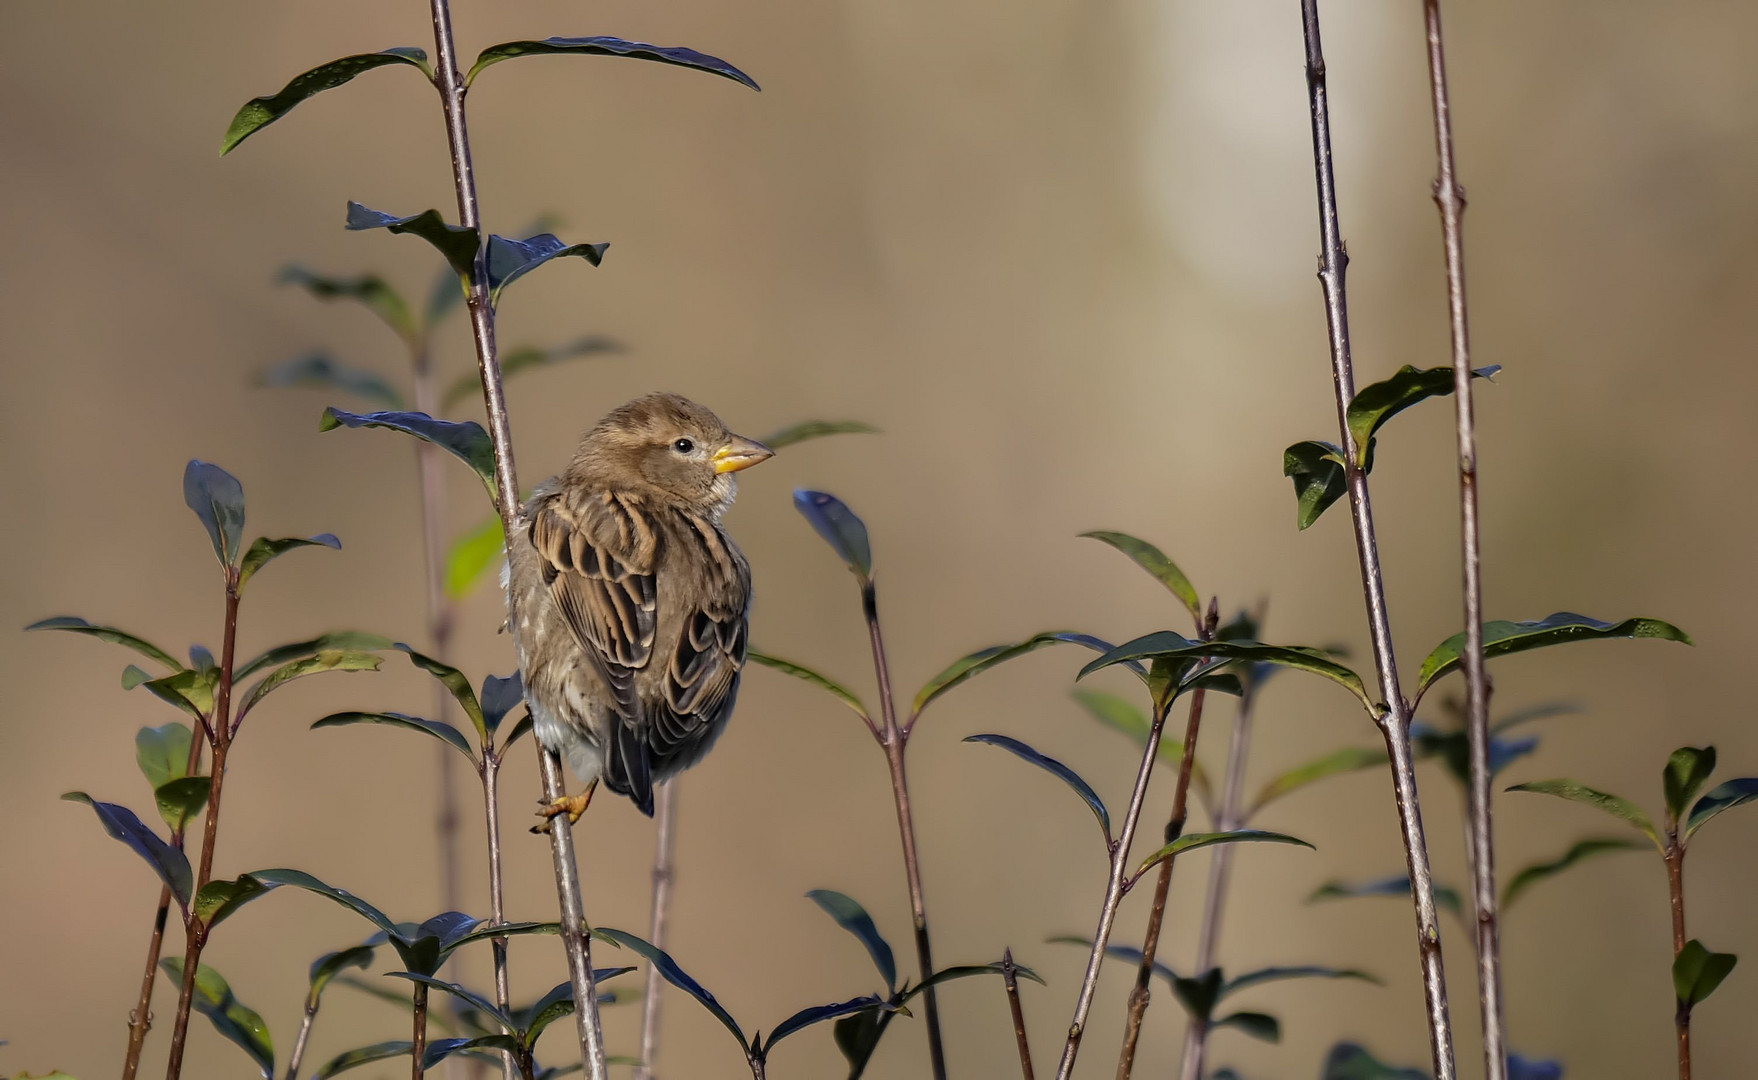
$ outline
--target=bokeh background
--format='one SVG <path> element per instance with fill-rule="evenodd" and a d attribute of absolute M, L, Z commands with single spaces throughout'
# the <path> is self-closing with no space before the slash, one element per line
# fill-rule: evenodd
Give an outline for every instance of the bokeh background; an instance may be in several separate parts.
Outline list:
<path fill-rule="evenodd" d="M 566 237 L 614 244 L 602 268 L 559 264 L 519 284 L 501 310 L 505 345 L 613 334 L 629 351 L 519 379 L 509 393 L 526 481 L 558 469 L 579 432 L 611 405 L 655 387 L 689 393 L 753 436 L 804 418 L 859 418 L 885 431 L 804 445 L 749 475 L 729 522 L 756 567 L 755 642 L 871 690 L 854 585 L 788 504 L 796 484 L 838 491 L 870 522 L 900 693 L 968 650 L 1062 626 L 1119 639 L 1184 621 L 1168 594 L 1080 531 L 1116 527 L 1157 541 L 1226 609 L 1267 601 L 1272 640 L 1366 646 L 1354 553 L 1344 513 L 1297 533 L 1281 448 L 1336 432 L 1314 263 L 1317 241 L 1296 5 L 1212 0 L 713 4 L 457 4 L 462 53 L 510 38 L 607 33 L 715 52 L 753 72 L 765 91 L 647 63 L 543 57 L 494 68 L 470 99 L 487 224 L 504 232 L 551 212 Z M 272 284 L 288 261 L 339 274 L 375 270 L 422 296 L 437 262 L 419 241 L 340 229 L 347 198 L 401 213 L 453 205 L 439 112 L 420 80 L 394 68 L 317 98 L 222 162 L 217 142 L 239 103 L 332 56 L 430 40 L 425 4 L 13 2 L 0 7 L 0 217 L 7 235 L 0 606 L 12 626 L 64 612 L 122 625 L 168 644 L 219 643 L 220 589 L 207 544 L 178 491 L 186 458 L 218 461 L 245 481 L 254 533 L 338 532 L 346 549 L 290 556 L 250 588 L 242 648 L 349 626 L 420 640 L 422 576 L 410 444 L 386 432 L 317 433 L 324 393 L 254 388 L 262 369 L 314 347 L 401 378 L 396 342 L 366 313 Z M 1660 763 L 1678 744 L 1716 744 L 1727 776 L 1758 771 L 1751 698 L 1754 446 L 1758 12 L 1749 5 L 1494 1 L 1448 8 L 1476 359 L 1507 370 L 1478 391 L 1489 611 L 1499 617 L 1650 614 L 1679 622 L 1699 644 L 1584 644 L 1496 664 L 1497 708 L 1580 701 L 1506 781 L 1570 774 L 1658 808 Z M 854 719 L 806 685 L 756 670 L 727 739 L 683 785 L 674 953 L 750 1027 L 874 988 L 867 957 L 801 894 L 825 886 L 859 897 L 906 958 L 908 909 L 882 759 Z M 148 810 L 130 736 L 171 716 L 115 681 L 125 656 L 84 638 L 31 634 L 0 650 L 8 698 L 0 853 L 0 1072 L 62 1068 L 87 1079 L 117 1068 L 156 887 L 136 859 L 58 794 L 77 787 Z M 962 688 L 928 715 L 911 752 L 927 891 L 941 961 L 992 961 L 1008 944 L 1050 982 L 1023 992 L 1041 1071 L 1055 1060 L 1085 954 L 1044 937 L 1091 931 L 1104 871 L 1089 819 L 1060 786 L 963 735 L 1000 729 L 1067 760 L 1122 806 L 1136 754 L 1068 698 L 1080 655 L 1052 649 Z M 1303 962 L 1366 966 L 1387 982 L 1267 987 L 1241 1002 L 1282 1015 L 1281 1046 L 1220 1034 L 1211 1059 L 1257 1077 L 1312 1077 L 1325 1047 L 1348 1036 L 1399 1062 L 1427 1060 L 1409 909 L 1403 902 L 1302 903 L 1321 880 L 1381 876 L 1402 866 L 1386 775 L 1368 771 L 1303 792 L 1263 817 L 1319 849 L 1243 848 L 1220 954 L 1227 968 Z M 394 658 L 380 675 L 331 676 L 283 691 L 254 719 L 234 753 L 218 871 L 300 866 L 408 918 L 436 909 L 433 751 L 392 730 L 308 731 L 336 708 L 427 709 L 426 678 Z M 1359 377 L 1449 359 L 1419 3 L 1358 0 L 1324 10 Z M 1670 942 L 1660 861 L 1633 853 L 1592 863 L 1535 891 L 1503 927 L 1512 1045 L 1586 1077 L 1654 1077 L 1671 1070 Z M 1451 408 L 1440 402 L 1404 417 L 1384 437 L 1373 482 L 1404 670 L 1459 624 Z M 276 895 L 229 924 L 208 956 L 290 1047 L 310 958 L 362 936 L 359 920 L 310 896 Z M 1701 835 L 1688 867 L 1691 933 L 1757 964 L 1758 814 L 1738 813 Z M 603 799 L 581 834 L 590 919 L 645 932 L 652 826 L 621 800 Z M 1262 699 L 1253 782 L 1324 751 L 1377 738 L 1344 694 L 1285 676 Z M 1000 986 L 971 980 L 943 994 L 955 1076 L 1017 1076 Z M 1580 807 L 1514 794 L 1497 803 L 1503 872 L 1617 824 Z M 509 915 L 554 917 L 548 845 L 521 832 L 537 771 L 524 750 L 506 779 Z M 1695 1023 L 1701 1076 L 1749 1073 L 1758 972 L 1741 967 Z M 737 1077 L 743 1065 L 712 1019 L 672 994 L 659 1066 L 666 1077 Z M 307 1062 L 406 1030 L 394 1009 L 332 989 Z M 458 658 L 475 675 L 512 667 L 495 594 L 484 589 L 465 605 Z M 1463 879 L 1457 791 L 1436 765 L 1423 766 L 1424 810 L 1442 876 Z M 1129 972 L 1106 971 L 1080 1075 L 1111 1074 Z M 1164 957 L 1189 967 L 1206 855 L 1180 865 Z M 1476 1009 L 1465 938 L 1445 926 L 1463 1073 L 1476 1073 Z M 1138 1076 L 1172 1069 L 1183 1021 L 1162 989 L 1150 1014 Z M 563 976 L 553 940 L 514 944 L 515 996 L 534 997 Z M 778 1051 L 775 1076 L 840 1076 L 826 1028 Z M 920 1020 L 895 1026 L 869 1075 L 925 1075 Z M 196 1019 L 189 1076 L 247 1075 L 248 1062 Z M 482 518 L 476 481 L 450 467 L 455 530 Z M 174 995 L 162 987 L 144 1075 L 160 1067 Z M 447 373 L 468 371 L 468 338 L 457 320 L 440 342 Z M 606 1012 L 612 1049 L 635 1046 L 638 1007 Z M 1212 710 L 1201 756 L 1218 771 L 1231 712 Z M 1125 904 L 1118 939 L 1139 939 L 1146 896 Z M 1163 776 L 1148 803 L 1151 834 L 1171 799 Z M 473 844 L 466 903 L 487 907 Z"/>

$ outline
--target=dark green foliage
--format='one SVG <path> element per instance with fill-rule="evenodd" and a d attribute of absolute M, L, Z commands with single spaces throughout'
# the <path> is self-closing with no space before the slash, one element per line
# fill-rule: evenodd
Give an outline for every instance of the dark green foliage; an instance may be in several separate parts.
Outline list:
<path fill-rule="evenodd" d="M 1080 534 L 1086 538 L 1096 539 L 1111 546 L 1126 555 L 1168 589 L 1186 608 L 1200 625 L 1203 618 L 1202 602 L 1198 593 L 1182 570 L 1157 547 L 1145 541 L 1121 532 L 1094 531 Z"/>
<path fill-rule="evenodd" d="M 1347 423 L 1358 449 L 1367 447 L 1381 427 L 1400 412 L 1431 397 L 1452 395 L 1455 388 L 1455 375 L 1452 366 L 1421 369 L 1406 364 L 1389 378 L 1360 389 L 1351 399 L 1346 412 Z M 1491 378 L 1502 369 L 1499 364 L 1473 370 L 1473 378 Z"/>
<path fill-rule="evenodd" d="M 727 78 L 756 90 L 761 89 L 754 80 L 726 61 L 683 47 L 663 47 L 611 37 L 551 37 L 546 39 L 509 41 L 484 49 L 465 76 L 465 84 L 470 86 L 481 71 L 497 63 L 518 57 L 537 55 L 583 55 L 622 56 L 692 68 Z"/>
<path fill-rule="evenodd" d="M 181 906 L 188 907 L 193 889 L 193 872 L 184 853 L 163 840 L 130 810 L 116 804 L 95 801 L 84 792 L 70 792 L 61 797 L 66 800 L 84 803 L 92 808 L 106 831 L 111 837 L 121 841 L 148 863 L 164 883 Z"/>
<path fill-rule="evenodd" d="M 241 484 L 237 479 L 220 467 L 193 459 L 186 467 L 183 484 L 185 502 L 202 522 L 208 533 L 216 555 L 223 566 L 230 567 L 237 563 L 245 520 L 245 502 Z"/>
<path fill-rule="evenodd" d="M 398 47 L 377 52 L 343 57 L 301 73 L 275 94 L 252 99 L 239 109 L 229 125 L 220 152 L 223 157 L 252 134 L 285 115 L 303 101 L 321 92 L 343 85 L 364 72 L 387 65 L 403 64 L 415 67 L 431 80 L 433 73 L 424 50 L 413 47 Z"/>
<path fill-rule="evenodd" d="M 438 210 L 431 209 L 412 215 L 401 217 L 372 209 L 351 200 L 347 207 L 346 228 L 351 231 L 362 231 L 383 228 L 393 234 L 410 234 L 425 240 L 435 248 L 461 278 L 472 274 L 481 239 L 479 232 L 460 225 L 446 223 Z"/>
<path fill-rule="evenodd" d="M 842 501 L 827 493 L 797 489 L 794 493 L 794 504 L 798 510 L 863 583 L 872 577 L 872 554 L 866 526 Z"/>
<path fill-rule="evenodd" d="M 1580 640 L 1616 638 L 1653 638 L 1692 644 L 1690 637 L 1672 624 L 1649 618 L 1631 618 L 1612 623 L 1568 612 L 1558 612 L 1541 620 L 1522 622 L 1488 621 L 1483 624 L 1484 656 L 1486 660 L 1519 652 Z M 1423 661 L 1414 700 L 1418 701 L 1431 685 L 1461 666 L 1465 638 L 1462 632 L 1443 641 Z"/>
<path fill-rule="evenodd" d="M 541 233 L 523 241 L 491 234 L 488 241 L 486 265 L 491 303 L 498 304 L 501 291 L 518 278 L 555 259 L 578 256 L 596 268 L 609 244 L 566 244 L 551 233 Z"/>
<path fill-rule="evenodd" d="M 237 999 L 227 981 L 214 969 L 204 964 L 198 966 L 195 979 L 194 1008 L 209 1018 L 217 1032 L 242 1049 L 252 1058 L 264 1080 L 274 1080 L 275 1052 L 270 1031 L 260 1015 Z M 184 974 L 183 959 L 174 957 L 161 960 L 161 966 L 176 985 L 181 985 Z"/>
<path fill-rule="evenodd" d="M 400 431 L 432 443 L 451 453 L 466 463 L 484 484 L 492 500 L 496 489 L 492 444 L 486 431 L 474 421 L 457 422 L 438 420 L 418 412 L 381 412 L 355 414 L 329 406 L 320 419 L 320 431 L 329 431 L 342 426 L 351 428 L 374 427 Z"/>
<path fill-rule="evenodd" d="M 996 734 L 980 734 L 967 737 L 962 741 L 993 745 L 1006 750 L 1059 778 L 1079 795 L 1099 821 L 1107 847 L 1111 846 L 1112 840 L 1109 812 L 1101 798 L 1084 779 L 1061 762 L 1040 753 L 1025 743 L 1007 736 Z"/>
<path fill-rule="evenodd" d="M 1676 955 L 1672 970 L 1674 986 L 1680 1009 L 1687 1011 L 1708 998 L 1719 986 L 1736 965 L 1737 957 L 1732 954 L 1711 952 L 1694 938 Z"/>

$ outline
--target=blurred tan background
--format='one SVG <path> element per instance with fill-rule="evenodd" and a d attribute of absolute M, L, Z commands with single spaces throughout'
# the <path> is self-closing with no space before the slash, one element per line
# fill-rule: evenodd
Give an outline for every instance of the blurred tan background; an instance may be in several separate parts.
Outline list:
<path fill-rule="evenodd" d="M 885 431 L 804 445 L 750 474 L 730 523 L 756 568 L 755 642 L 872 690 L 854 585 L 788 504 L 796 484 L 835 490 L 870 522 L 900 694 L 967 650 L 1061 626 L 1119 639 L 1184 621 L 1168 595 L 1081 530 L 1122 528 L 1158 542 L 1227 609 L 1268 599 L 1272 640 L 1366 646 L 1353 549 L 1344 513 L 1298 534 L 1279 453 L 1296 438 L 1336 436 L 1314 263 L 1317 241 L 1297 12 L 1292 2 L 635 4 L 457 4 L 461 53 L 511 38 L 607 33 L 706 50 L 745 67 L 765 91 L 646 63 L 542 57 L 494 68 L 470 99 L 487 224 L 505 232 L 552 211 L 569 239 L 613 242 L 603 268 L 558 264 L 519 284 L 501 310 L 504 345 L 613 334 L 631 351 L 521 378 L 510 389 L 522 476 L 541 479 L 602 410 L 652 387 L 689 393 L 753 436 L 804 418 L 862 418 Z M 425 4 L 12 3 L 0 7 L 0 215 L 7 237 L 0 604 L 10 626 L 65 612 L 134 629 L 171 647 L 219 640 L 218 575 L 178 486 L 188 457 L 219 461 L 245 482 L 252 535 L 336 531 L 346 550 L 290 556 L 251 586 L 241 648 L 356 626 L 418 642 L 423 626 L 413 455 L 402 436 L 315 430 L 328 394 L 254 389 L 255 372 L 316 346 L 400 379 L 395 343 L 368 314 L 271 284 L 287 261 L 342 275 L 372 269 L 423 296 L 437 262 L 419 241 L 340 229 L 346 199 L 401 213 L 453 205 L 438 108 L 419 80 L 396 68 L 315 99 L 222 162 L 214 151 L 237 105 L 332 56 L 430 40 Z M 1743 4 L 1498 3 L 1447 6 L 1477 359 L 1507 370 L 1479 393 L 1489 609 L 1497 617 L 1654 614 L 1685 626 L 1699 645 L 1589 644 L 1497 664 L 1497 706 L 1580 700 L 1505 782 L 1569 774 L 1659 808 L 1659 765 L 1676 745 L 1715 743 L 1727 777 L 1758 772 L 1752 712 L 1754 392 L 1758 12 Z M 756 670 L 722 747 L 684 782 L 674 952 L 749 1028 L 874 988 L 863 952 L 801 895 L 828 886 L 860 898 L 911 968 L 900 858 L 881 757 L 852 718 L 805 685 Z M 149 810 L 130 736 L 173 717 L 115 682 L 124 654 L 70 635 L 12 637 L 0 860 L 0 1072 L 62 1068 L 88 1080 L 118 1068 L 155 890 L 145 869 L 59 793 L 78 787 Z M 1055 1062 L 1084 956 L 1046 935 L 1090 932 L 1104 873 L 1089 821 L 1068 792 L 964 735 L 1000 729 L 1070 761 L 1122 809 L 1135 755 L 1067 698 L 1080 655 L 1051 650 L 969 685 L 933 709 L 912 752 L 927 892 L 941 962 L 993 961 L 1007 944 L 1050 981 L 1023 991 L 1041 1073 Z M 1408 905 L 1390 900 L 1305 906 L 1319 881 L 1394 873 L 1402 864 L 1386 776 L 1366 772 L 1291 797 L 1261 820 L 1319 846 L 1242 850 L 1220 956 L 1231 970 L 1273 963 L 1363 965 L 1388 984 L 1283 984 L 1240 1000 L 1283 1017 L 1281 1046 L 1218 1035 L 1212 1060 L 1260 1078 L 1310 1078 L 1333 1040 L 1361 1038 L 1395 1062 L 1427 1060 Z M 234 753 L 217 870 L 299 866 L 411 919 L 437 909 L 431 748 L 390 729 L 308 732 L 309 721 L 338 708 L 428 709 L 426 678 L 394 658 L 381 675 L 331 676 L 282 691 L 251 723 Z M 1324 10 L 1361 381 L 1449 359 L 1419 3 L 1359 0 Z M 1513 1046 L 1566 1061 L 1572 1078 L 1667 1076 L 1672 1067 L 1666 886 L 1658 859 L 1634 853 L 1598 861 L 1536 890 L 1503 930 Z M 1459 623 L 1451 410 L 1443 402 L 1404 417 L 1385 436 L 1374 482 L 1404 670 Z M 1688 867 L 1691 933 L 1746 960 L 1695 1023 L 1701 1077 L 1748 1075 L 1758 1006 L 1758 814 L 1743 810 L 1702 834 Z M 208 957 L 272 1026 L 284 1062 L 312 956 L 363 937 L 364 923 L 315 897 L 275 895 L 226 926 Z M 590 919 L 645 933 L 652 827 L 624 802 L 605 798 L 582 831 Z M 1375 732 L 1339 692 L 1284 676 L 1263 697 L 1253 781 Z M 1000 986 L 971 980 L 943 994 L 954 1076 L 1017 1076 Z M 522 832 L 537 780 L 522 751 L 505 784 L 510 916 L 555 916 L 547 844 Z M 1616 823 L 1554 800 L 1503 796 L 1497 825 L 1503 872 Z M 672 994 L 659 1066 L 666 1077 L 738 1077 L 744 1066 L 710 1017 Z M 340 988 L 330 993 L 307 1064 L 406 1031 L 395 1010 Z M 1432 764 L 1422 774 L 1429 831 L 1445 878 L 1463 879 L 1457 791 Z M 466 604 L 459 662 L 475 676 L 512 667 L 487 589 Z M 1080 1074 L 1111 1075 L 1129 973 L 1107 968 Z M 1445 926 L 1463 1075 L 1478 1074 L 1474 990 L 1464 938 Z M 1165 957 L 1190 966 L 1206 855 L 1180 864 Z M 772 1076 L 841 1076 L 828 1029 L 779 1049 Z M 1182 1021 L 1159 989 L 1137 1076 L 1173 1068 Z M 514 944 L 516 997 L 539 994 L 563 976 L 553 940 Z M 922 1022 L 901 1020 L 869 1075 L 925 1076 Z M 189 1076 L 248 1076 L 248 1062 L 197 1018 Z M 474 479 L 449 467 L 456 529 L 482 516 Z M 161 1067 L 174 997 L 162 987 L 144 1076 Z M 637 1006 L 606 1012 L 612 1050 L 636 1046 Z M 1218 771 L 1231 712 L 1212 710 L 1201 755 Z M 468 370 L 468 338 L 457 320 L 441 342 L 448 373 Z M 1118 939 L 1139 941 L 1146 896 L 1125 905 Z M 483 876 L 472 845 L 467 907 L 485 912 Z M 1172 786 L 1159 779 L 1145 826 L 1157 832 Z"/>

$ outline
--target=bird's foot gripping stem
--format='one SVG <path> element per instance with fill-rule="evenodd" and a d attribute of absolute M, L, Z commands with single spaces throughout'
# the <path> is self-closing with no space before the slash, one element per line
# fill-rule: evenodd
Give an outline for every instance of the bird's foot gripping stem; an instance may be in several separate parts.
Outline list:
<path fill-rule="evenodd" d="M 567 815 L 570 826 L 575 824 L 588 808 L 597 786 L 595 779 L 582 794 L 570 796 L 564 794 L 551 801 L 542 803 L 536 814 L 546 820 L 530 828 L 532 833 L 541 834 L 549 833 L 553 819 L 563 814 Z"/>

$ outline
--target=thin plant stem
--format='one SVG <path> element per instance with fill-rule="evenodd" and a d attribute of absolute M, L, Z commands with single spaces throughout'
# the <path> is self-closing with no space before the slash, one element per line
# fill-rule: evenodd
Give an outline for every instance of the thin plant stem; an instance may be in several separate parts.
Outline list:
<path fill-rule="evenodd" d="M 130 1015 L 130 1036 L 124 1063 L 123 1080 L 135 1080 L 146 1036 L 151 1028 L 151 999 L 157 980 L 159 959 L 172 896 L 168 885 L 162 887 L 156 910 L 140 992 L 135 1010 Z M 192 732 L 185 776 L 198 775 L 204 741 L 198 729 Z M 185 844 L 185 828 L 172 829 L 171 842 L 173 847 L 183 851 Z"/>
<path fill-rule="evenodd" d="M 677 778 L 657 784 L 655 814 L 656 837 L 652 881 L 652 900 L 649 941 L 658 949 L 665 949 L 673 890 L 677 807 Z M 651 1080 L 659 1038 L 661 997 L 664 981 L 657 968 L 649 963 L 645 978 L 639 1062 L 633 1069 L 634 1080 Z"/>
<path fill-rule="evenodd" d="M 1508 1070 L 1499 946 L 1499 919 L 1495 879 L 1488 708 L 1489 686 L 1484 666 L 1482 634 L 1483 604 L 1474 410 L 1462 230 L 1466 199 L 1457 179 L 1439 0 L 1425 0 L 1426 37 L 1437 152 L 1437 174 L 1433 190 L 1443 230 L 1449 304 L 1461 512 L 1463 602 L 1466 642 L 1462 656 L 1467 688 L 1467 722 L 1469 763 L 1467 845 L 1471 873 L 1479 998 L 1487 1080 L 1507 1080 Z"/>
<path fill-rule="evenodd" d="M 424 1063 L 427 1040 L 428 985 L 421 983 L 415 983 L 412 999 L 413 1010 L 411 1050 L 412 1058 L 412 1080 L 421 1080 L 425 1072 Z"/>
<path fill-rule="evenodd" d="M 502 763 L 497 749 L 491 744 L 484 747 L 481 774 L 488 858 L 491 927 L 505 923 L 499 808 L 499 771 Z M 495 936 L 491 941 L 496 1003 L 502 1010 L 511 1013 L 508 961 L 508 938 Z M 503 1073 L 505 1080 L 515 1080 L 519 1073 L 519 1066 L 512 1051 L 502 1050 Z"/>
<path fill-rule="evenodd" d="M 581 1055 L 588 1080 L 607 1080 L 607 1070 L 570 821 L 563 816 L 551 821 L 550 834 L 562 928 L 561 936 L 577 1007 L 575 1013 Z M 507 407 L 495 341 L 494 313 L 487 290 L 486 244 L 480 244 L 469 279 L 467 301 L 494 458 L 498 506 L 508 547 L 519 539 L 523 524 Z M 442 101 L 461 224 L 483 235 L 465 112 L 465 88 L 457 64 L 449 0 L 430 0 L 436 53 L 436 85 Z M 540 743 L 536 746 L 544 799 L 558 799 L 566 792 L 559 758 Z M 508 593 L 509 626 L 516 640 L 521 629 L 512 593 Z"/>
<path fill-rule="evenodd" d="M 1675 961 L 1686 945 L 1685 912 L 1683 873 L 1684 848 L 1678 841 L 1676 819 L 1668 813 L 1667 841 L 1664 853 L 1667 870 L 1672 922 L 1673 945 Z M 1690 1006 L 1681 1000 L 1675 1012 L 1675 1023 L 1679 1072 L 1680 1080 L 1691 1080 L 1692 1070 L 1690 1040 Z"/>
<path fill-rule="evenodd" d="M 1225 832 L 1240 828 L 1244 823 L 1241 808 L 1245 767 L 1250 748 L 1255 690 L 1251 679 L 1246 678 L 1230 736 L 1226 775 L 1215 827 L 1216 831 Z M 1197 945 L 1195 971 L 1200 974 L 1214 967 L 1235 845 L 1226 844 L 1216 848 L 1210 862 L 1203 914 Z M 1208 1024 L 1193 1021 L 1186 1029 L 1182 1051 L 1180 1073 L 1181 1080 L 1200 1080 L 1205 1062 Z"/>
<path fill-rule="evenodd" d="M 320 1002 L 316 993 L 310 993 L 306 1000 L 299 1029 L 288 1059 L 285 1076 L 285 1080 L 296 1080 L 303 1060 Z"/>
<path fill-rule="evenodd" d="M 1128 1080 L 1131 1074 L 1144 1018 L 1151 996 L 1150 985 L 1176 858 L 1168 858 L 1161 863 L 1142 948 L 1142 959 L 1138 967 L 1136 981 L 1128 1000 L 1125 1031 L 1116 1074 L 1118 1080 Z M 1194 767 L 1194 756 L 1207 693 L 1199 688 L 1191 693 L 1178 776 L 1170 815 L 1164 831 L 1164 843 L 1171 844 L 1182 834 L 1188 815 L 1188 791 Z M 1206 616 L 1198 625 L 1199 640 L 1211 640 L 1218 624 L 1218 606 L 1212 599 Z"/>
<path fill-rule="evenodd" d="M 1158 756 L 1158 748 L 1171 703 L 1155 705 L 1144 752 L 1120 833 L 1111 845 L 1107 884 L 1092 948 L 1056 1076 L 1058 1080 L 1069 1080 L 1085 1030 L 1102 965 L 1118 908 L 1128 887 L 1127 865 L 1134 836 L 1143 808 L 1153 768 Z"/>
<path fill-rule="evenodd" d="M 210 882 L 220 816 L 221 800 L 227 757 L 235 726 L 231 718 L 231 703 L 240 594 L 237 568 L 229 565 L 225 571 L 225 621 L 220 674 L 211 721 L 211 781 L 204 823 L 203 841 L 192 897 Z M 190 1015 L 201 955 L 206 939 L 206 926 L 192 914 L 186 921 L 186 946 L 183 972 L 166 1073 L 167 1080 L 180 1080 Z"/>
<path fill-rule="evenodd" d="M 863 611 L 868 626 L 882 713 L 882 745 L 886 752 L 904 858 L 915 940 L 921 979 L 926 981 L 934 971 L 905 761 L 908 732 L 898 726 L 881 625 L 877 610 L 876 592 L 872 580 L 861 580 Z M 945 1080 L 946 1070 L 936 991 L 932 986 L 923 993 L 932 1073 L 935 1080 Z"/>
<path fill-rule="evenodd" d="M 1004 949 L 1001 971 L 1008 1001 L 1019 1053 L 1023 1080 L 1035 1080 L 1029 1044 L 1018 987 L 1015 966 L 1010 949 Z"/>
<path fill-rule="evenodd" d="M 1327 81 L 1316 0 L 1302 0 L 1306 74 L 1312 129 L 1322 248 L 1319 275 L 1323 289 L 1340 433 L 1346 464 L 1345 473 L 1374 657 L 1383 704 L 1378 720 L 1392 764 L 1395 798 L 1415 906 L 1426 1015 L 1436 1080 L 1456 1080 L 1456 1069 L 1430 860 L 1422 825 L 1409 731 L 1411 710 L 1400 689 L 1367 478 L 1357 463 L 1358 449 L 1347 421 L 1347 409 L 1355 391 L 1350 349 L 1345 281 L 1347 257 L 1340 234 L 1330 136 Z"/>

